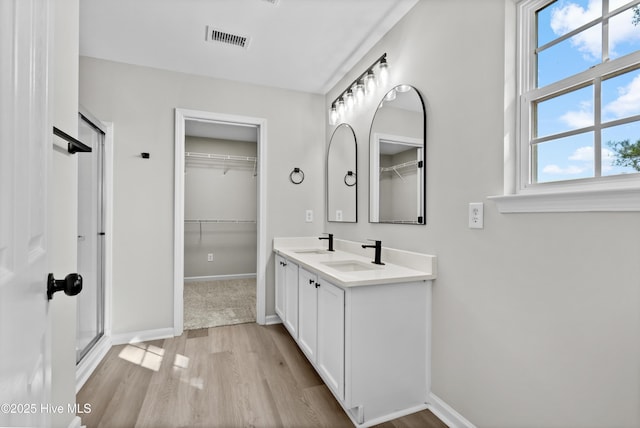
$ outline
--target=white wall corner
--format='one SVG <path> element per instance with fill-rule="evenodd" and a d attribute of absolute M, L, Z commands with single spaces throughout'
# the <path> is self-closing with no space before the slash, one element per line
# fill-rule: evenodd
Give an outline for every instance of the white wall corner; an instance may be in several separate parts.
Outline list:
<path fill-rule="evenodd" d="M 430 392 L 428 408 L 431 412 L 450 428 L 477 428 L 473 424 L 456 411 L 441 399 L 434 394 Z"/>
<path fill-rule="evenodd" d="M 265 319 L 265 325 L 281 324 L 282 322 L 279 316 L 277 315 L 267 315 Z"/>

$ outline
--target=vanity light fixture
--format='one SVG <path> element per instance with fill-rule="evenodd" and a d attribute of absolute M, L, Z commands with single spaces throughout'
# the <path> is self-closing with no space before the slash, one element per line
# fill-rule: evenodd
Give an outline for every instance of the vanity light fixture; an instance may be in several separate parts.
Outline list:
<path fill-rule="evenodd" d="M 388 74 L 388 65 L 386 57 L 388 55 L 385 53 L 380 57 L 368 68 L 360 75 L 332 102 L 329 112 L 329 123 L 334 126 L 339 120 L 343 118 L 344 114 L 347 109 L 351 109 L 355 105 L 361 103 L 367 93 L 371 93 L 376 88 L 378 79 L 384 83 Z M 373 68 L 378 67 L 379 77 L 377 78 Z"/>

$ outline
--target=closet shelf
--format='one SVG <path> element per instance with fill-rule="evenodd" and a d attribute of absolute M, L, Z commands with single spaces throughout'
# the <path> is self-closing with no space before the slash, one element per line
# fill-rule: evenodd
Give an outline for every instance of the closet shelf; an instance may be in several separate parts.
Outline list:
<path fill-rule="evenodd" d="M 234 155 L 216 154 L 206 153 L 190 152 L 186 152 L 185 155 L 186 158 L 213 160 L 231 161 L 255 163 L 257 159 L 256 157 L 238 156 Z"/>
<path fill-rule="evenodd" d="M 226 167 L 232 164 L 238 167 L 242 167 L 243 165 L 252 166 L 254 178 L 257 174 L 257 158 L 255 157 L 220 154 L 191 152 L 185 152 L 185 161 L 198 161 L 216 163 L 221 164 Z M 226 175 L 228 169 L 224 168 L 224 174 Z"/>
<path fill-rule="evenodd" d="M 197 224 L 208 223 L 219 223 L 242 224 L 255 224 L 257 220 L 250 220 L 230 219 L 189 219 L 184 221 L 187 223 L 193 223 Z"/>
<path fill-rule="evenodd" d="M 413 167 L 422 167 L 422 162 L 417 160 L 414 160 L 387 167 L 380 167 L 380 174 L 387 172 L 395 172 L 404 182 L 404 178 L 401 174 L 399 170 L 406 168 Z"/>
<path fill-rule="evenodd" d="M 380 172 L 396 171 L 399 169 L 405 168 L 413 166 L 418 166 L 419 162 L 418 160 L 412 160 L 414 161 L 410 161 L 396 165 L 391 166 L 387 167 L 382 167 L 380 168 Z"/>

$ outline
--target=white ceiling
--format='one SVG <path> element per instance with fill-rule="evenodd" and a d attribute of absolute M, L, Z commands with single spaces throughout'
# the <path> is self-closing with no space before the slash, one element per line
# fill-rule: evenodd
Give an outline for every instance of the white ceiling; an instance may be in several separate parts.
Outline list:
<path fill-rule="evenodd" d="M 273 0 L 81 0 L 80 5 L 80 55 L 217 78 L 314 93 L 325 94 L 375 45 L 375 43 L 420 0 L 277 0 L 274 5 Z M 205 40 L 207 26 L 250 38 L 247 49 Z"/>

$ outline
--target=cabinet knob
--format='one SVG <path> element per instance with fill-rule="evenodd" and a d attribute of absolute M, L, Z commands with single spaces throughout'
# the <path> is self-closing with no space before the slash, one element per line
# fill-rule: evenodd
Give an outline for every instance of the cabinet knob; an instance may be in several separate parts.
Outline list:
<path fill-rule="evenodd" d="M 313 279 L 309 279 L 309 284 L 313 284 L 314 282 L 314 280 Z"/>
<path fill-rule="evenodd" d="M 320 287 L 321 284 L 319 282 L 315 282 L 315 286 L 316 288 Z"/>

